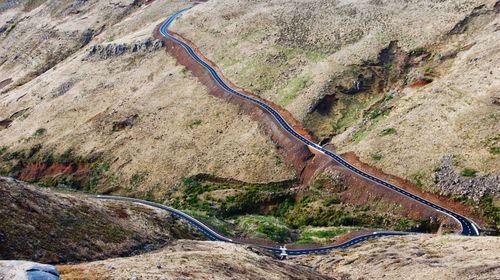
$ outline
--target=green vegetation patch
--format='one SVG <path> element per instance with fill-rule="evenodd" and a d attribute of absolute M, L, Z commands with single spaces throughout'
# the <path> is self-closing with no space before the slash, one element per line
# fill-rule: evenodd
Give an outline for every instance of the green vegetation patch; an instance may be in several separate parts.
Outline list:
<path fill-rule="evenodd" d="M 497 197 L 496 199 L 491 196 L 488 195 L 483 197 L 480 201 L 480 208 L 484 217 L 485 217 L 488 223 L 488 226 L 496 231 L 495 235 L 499 235 L 500 217 L 500 207 L 498 207 L 499 203 L 499 202 Z"/>
<path fill-rule="evenodd" d="M 306 51 L 305 54 L 306 58 L 312 61 L 316 62 L 324 60 L 328 57 L 328 54 L 322 53 L 323 52 L 313 51 Z"/>
<path fill-rule="evenodd" d="M 382 130 L 380 133 L 381 136 L 384 136 L 396 134 L 396 129 L 391 127 L 392 128 L 387 128 Z"/>
<path fill-rule="evenodd" d="M 422 187 L 424 185 L 423 182 L 425 175 L 423 172 L 419 172 L 410 176 L 410 181 L 414 184 L 419 187 Z"/>
<path fill-rule="evenodd" d="M 366 136 L 368 132 L 365 128 L 362 128 L 356 132 L 353 137 L 353 139 L 354 143 L 359 144 Z"/>
<path fill-rule="evenodd" d="M 200 119 L 196 119 L 192 121 L 188 124 L 188 127 L 191 129 L 202 124 L 204 122 Z"/>
<path fill-rule="evenodd" d="M 374 152 L 376 153 L 372 153 L 371 156 L 372 159 L 378 161 L 382 159 L 382 155 L 378 152 Z"/>
<path fill-rule="evenodd" d="M 487 143 L 485 143 L 488 149 L 491 154 L 496 155 L 500 154 L 500 134 L 496 134 L 498 135 L 495 135 L 485 141 Z"/>
<path fill-rule="evenodd" d="M 38 128 L 33 134 L 34 137 L 39 137 L 45 135 L 46 131 L 46 129 L 44 128 Z"/>
<path fill-rule="evenodd" d="M 307 86 L 308 78 L 302 77 L 298 77 L 296 78 L 288 81 L 285 87 L 281 89 L 278 91 L 279 101 L 278 100 L 279 105 L 284 106 L 285 106 L 291 103 L 305 88 Z"/>
<path fill-rule="evenodd" d="M 382 108 L 378 108 L 371 110 L 368 114 L 368 118 L 373 120 L 377 118 L 388 114 L 388 111 Z"/>
<path fill-rule="evenodd" d="M 185 212 L 189 215 L 195 218 L 206 225 L 212 228 L 218 232 L 225 235 L 226 236 L 234 236 L 235 234 L 235 226 L 227 222 L 212 215 L 206 213 L 206 212 L 194 210 L 182 210 Z"/>
<path fill-rule="evenodd" d="M 140 172 L 132 175 L 130 179 L 130 185 L 134 188 L 136 188 L 142 184 L 145 180 L 147 176 L 147 173 L 141 172 Z"/>
<path fill-rule="evenodd" d="M 300 239 L 295 242 L 298 244 L 306 244 L 323 243 L 327 243 L 331 242 L 333 238 L 347 233 L 351 231 L 359 229 L 360 228 L 342 227 L 318 228 L 308 227 L 304 227 L 306 228 L 301 229 Z"/>
<path fill-rule="evenodd" d="M 490 147 L 489 151 L 490 151 L 491 154 L 496 155 L 500 154 L 500 146 L 498 147 Z"/>
<path fill-rule="evenodd" d="M 236 223 L 238 227 L 242 229 L 245 236 L 251 238 L 267 238 L 274 241 L 281 243 L 287 243 L 292 241 L 292 235 L 291 231 L 283 222 L 276 218 L 271 216 L 251 215 L 246 215 L 237 218 Z"/>
<path fill-rule="evenodd" d="M 473 169 L 467 168 L 466 168 L 462 170 L 460 174 L 463 176 L 468 177 L 476 177 L 476 175 L 478 171 Z"/>
<path fill-rule="evenodd" d="M 332 124 L 335 134 L 339 134 L 358 122 L 362 116 L 362 112 L 367 108 L 372 100 L 369 98 L 365 98 L 356 96 L 345 95 L 341 95 L 339 98 L 338 105 L 334 113 Z"/>
<path fill-rule="evenodd" d="M 296 182 L 290 181 L 266 184 L 249 184 L 236 181 L 219 179 L 205 175 L 185 178 L 183 183 L 170 201 L 172 207 L 195 213 L 204 221 L 225 232 L 241 232 L 244 236 L 252 238 L 265 238 L 279 242 L 291 242 L 304 239 L 300 242 L 308 242 L 312 240 L 312 236 L 316 234 L 319 239 L 342 233 L 346 229 L 336 229 L 332 232 L 324 233 L 311 233 L 307 236 L 300 237 L 299 233 L 306 227 L 353 227 L 413 230 L 424 222 L 409 220 L 403 220 L 393 211 L 379 211 L 376 207 L 372 209 L 365 205 L 348 205 L 341 202 L 339 194 L 344 190 L 343 184 L 337 185 L 336 180 L 327 174 L 318 178 L 305 193 L 298 194 L 289 190 Z"/>

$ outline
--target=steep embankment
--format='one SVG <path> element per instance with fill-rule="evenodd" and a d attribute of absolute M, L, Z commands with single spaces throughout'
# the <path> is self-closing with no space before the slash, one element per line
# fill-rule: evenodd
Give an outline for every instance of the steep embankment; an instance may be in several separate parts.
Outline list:
<path fill-rule="evenodd" d="M 173 218 L 167 213 L 143 206 L 133 204 L 102 201 L 86 196 L 73 193 L 59 193 L 34 187 L 12 179 L 0 177 L 0 214 L 2 218 L 0 222 L 0 259 L 22 259 L 46 263 L 61 263 L 81 261 L 88 261 L 120 256 L 125 256 L 159 248 L 178 238 L 198 238 L 200 235 L 183 222 Z"/>

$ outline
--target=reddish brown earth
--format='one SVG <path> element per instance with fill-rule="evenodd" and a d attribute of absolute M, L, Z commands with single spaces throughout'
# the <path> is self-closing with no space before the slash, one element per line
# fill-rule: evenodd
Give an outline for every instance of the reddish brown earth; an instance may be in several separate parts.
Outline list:
<path fill-rule="evenodd" d="M 88 167 L 83 164 L 70 164 L 54 163 L 50 164 L 38 163 L 30 163 L 20 167 L 16 178 L 23 181 L 28 181 L 28 182 L 41 179 L 41 178 L 66 176 L 71 175 L 75 179 L 84 179 L 90 176 L 90 171 Z"/>
<path fill-rule="evenodd" d="M 345 167 L 341 166 L 325 155 L 313 153 L 308 147 L 284 130 L 270 113 L 250 102 L 228 93 L 221 89 L 212 78 L 208 71 L 199 64 L 179 45 L 163 37 L 158 31 L 159 27 L 155 30 L 155 37 L 164 41 L 167 47 L 167 52 L 176 58 L 178 62 L 189 70 L 207 87 L 210 94 L 237 105 L 255 120 L 260 122 L 264 131 L 279 147 L 286 162 L 294 167 L 298 175 L 301 188 L 305 189 L 313 179 L 327 169 L 339 170 L 344 176 L 348 189 L 340 195 L 343 202 L 359 205 L 364 205 L 372 198 L 380 198 L 386 201 L 400 205 L 404 210 L 401 214 L 414 219 L 426 219 L 437 216 L 442 222 L 453 223 L 451 219 L 429 207 L 409 199 L 403 195 L 390 191 L 383 187 L 359 176 L 355 175 Z M 354 154 L 345 154 L 346 159 L 364 171 L 391 182 L 435 203 L 467 216 L 471 217 L 471 209 L 443 197 L 423 192 L 415 186 L 401 179 L 383 173 L 372 167 L 360 162 Z M 180 35 L 169 31 L 171 35 L 187 43 L 202 59 L 213 67 L 227 84 L 241 93 L 261 101 L 272 107 L 281 114 L 290 125 L 299 133 L 310 140 L 315 141 L 307 131 L 290 113 L 276 104 L 272 103 L 244 90 L 225 78 L 219 68 L 202 54 L 194 44 Z"/>
<path fill-rule="evenodd" d="M 420 88 L 425 86 L 431 83 L 431 81 L 429 80 L 422 80 L 418 81 L 410 85 L 410 87 L 415 88 Z"/>

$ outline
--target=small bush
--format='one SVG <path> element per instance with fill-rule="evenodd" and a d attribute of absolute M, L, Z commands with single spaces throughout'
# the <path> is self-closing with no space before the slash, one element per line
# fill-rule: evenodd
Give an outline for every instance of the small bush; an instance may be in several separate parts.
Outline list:
<path fill-rule="evenodd" d="M 381 160 L 382 156 L 382 155 L 377 152 L 375 154 L 374 152 L 371 156 L 371 157 L 373 160 L 377 160 L 377 161 Z"/>
<path fill-rule="evenodd" d="M 202 120 L 198 119 L 193 120 L 188 126 L 191 130 L 194 127 L 202 124 Z"/>
<path fill-rule="evenodd" d="M 5 34 L 7 35 L 15 29 L 16 25 L 17 24 L 12 24 L 14 25 L 9 26 L 6 31 Z"/>
<path fill-rule="evenodd" d="M 416 173 L 418 174 L 413 174 L 410 178 L 411 182 L 418 186 L 418 187 L 422 187 L 423 185 L 423 181 L 422 181 L 424 177 L 425 176 L 421 173 Z"/>
<path fill-rule="evenodd" d="M 423 70 L 425 74 L 429 75 L 433 74 L 434 71 L 432 67 L 430 66 L 425 66 Z"/>
<path fill-rule="evenodd" d="M 146 178 L 146 174 L 142 173 L 137 173 L 133 175 L 132 176 L 130 180 L 130 184 L 135 187 L 139 186 L 145 179 Z"/>
<path fill-rule="evenodd" d="M 382 136 L 391 135 L 396 133 L 396 129 L 394 128 L 387 128 L 383 130 L 382 130 L 380 134 Z"/>
<path fill-rule="evenodd" d="M 4 146 L 1 146 L 0 149 L 0 157 L 2 155 L 7 151 L 8 147 Z"/>
<path fill-rule="evenodd" d="M 464 168 L 460 174 L 463 176 L 468 177 L 476 177 L 477 170 L 466 168 L 465 169 Z"/>
<path fill-rule="evenodd" d="M 340 204 L 341 203 L 340 199 L 336 198 L 329 198 L 323 201 L 325 202 L 323 203 L 325 206 L 329 206 L 337 204 Z"/>
<path fill-rule="evenodd" d="M 500 147 L 490 147 L 490 153 L 495 155 L 500 154 Z"/>
<path fill-rule="evenodd" d="M 384 109 L 380 108 L 377 108 L 373 110 L 368 113 L 368 118 L 370 119 L 374 119 L 385 114 L 385 113 Z"/>
<path fill-rule="evenodd" d="M 483 216 L 487 219 L 489 223 L 489 227 L 493 228 L 498 230 L 498 225 L 500 225 L 500 207 L 495 206 L 494 198 L 491 196 L 484 196 L 480 201 L 480 208 L 483 212 Z"/>
<path fill-rule="evenodd" d="M 38 128 L 33 134 L 34 137 L 39 137 L 45 135 L 46 131 L 46 129 L 44 128 Z"/>

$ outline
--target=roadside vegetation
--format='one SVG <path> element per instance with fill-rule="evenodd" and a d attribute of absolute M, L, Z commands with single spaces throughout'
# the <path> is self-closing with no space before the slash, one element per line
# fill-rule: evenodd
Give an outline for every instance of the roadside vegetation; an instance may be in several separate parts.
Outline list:
<path fill-rule="evenodd" d="M 224 234 L 240 236 L 246 238 L 263 238 L 282 243 L 296 242 L 300 243 L 331 242 L 335 237 L 356 229 L 367 228 L 388 229 L 410 231 L 414 230 L 425 231 L 434 231 L 436 226 L 428 221 L 416 221 L 392 214 L 397 211 L 387 211 L 397 206 L 388 205 L 374 201 L 373 206 L 363 205 L 359 206 L 346 204 L 341 201 L 340 194 L 344 189 L 343 185 L 332 184 L 332 178 L 322 173 L 312 184 L 310 190 L 299 194 L 289 190 L 294 181 L 289 181 L 264 184 L 249 184 L 241 182 L 226 181 L 208 176 L 198 176 L 185 178 L 182 184 L 172 198 L 165 203 L 175 208 L 183 210 L 193 215 Z"/>

